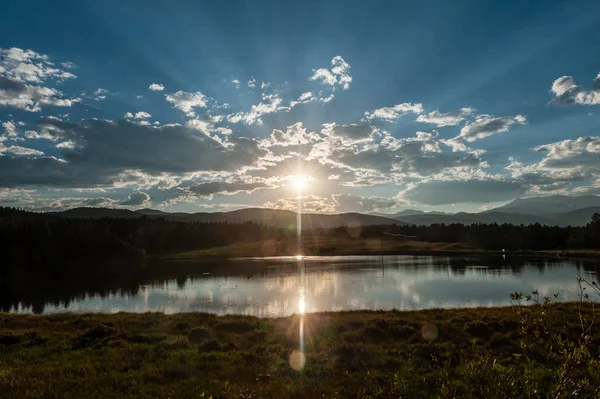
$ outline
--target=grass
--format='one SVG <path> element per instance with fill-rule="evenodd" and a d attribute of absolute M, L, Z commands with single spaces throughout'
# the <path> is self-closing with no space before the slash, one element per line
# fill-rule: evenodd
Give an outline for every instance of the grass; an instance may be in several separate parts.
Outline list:
<path fill-rule="evenodd" d="M 191 313 L 168 315 L 151 313 L 141 314 L 64 314 L 43 316 L 0 314 L 0 397 L 5 398 L 218 398 L 264 398 L 440 397 L 548 397 L 564 367 L 561 357 L 546 356 L 547 347 L 536 341 L 523 341 L 524 314 L 534 317 L 541 313 L 539 306 L 492 308 L 411 311 L 365 311 L 310 314 L 276 319 Z M 581 334 L 578 313 L 580 304 L 553 304 L 543 310 L 548 315 L 547 334 L 575 341 Z M 290 356 L 299 346 L 299 329 L 302 322 L 304 328 L 306 365 L 298 372 L 289 363 Z M 600 328 L 593 326 L 587 348 L 597 360 L 600 341 Z M 600 381 L 599 375 L 575 369 L 592 383 Z M 581 313 L 590 319 L 597 312 L 585 305 Z"/>
<path fill-rule="evenodd" d="M 382 240 L 345 237 L 328 237 L 311 236 L 303 238 L 302 246 L 299 251 L 296 239 L 282 241 L 270 240 L 237 244 L 221 247 L 183 252 L 166 256 L 170 258 L 196 258 L 219 257 L 285 256 L 293 256 L 299 253 L 306 255 L 366 255 L 393 254 L 436 254 L 459 253 L 485 253 L 486 251 L 470 248 L 462 243 L 440 243 L 386 239 Z"/>

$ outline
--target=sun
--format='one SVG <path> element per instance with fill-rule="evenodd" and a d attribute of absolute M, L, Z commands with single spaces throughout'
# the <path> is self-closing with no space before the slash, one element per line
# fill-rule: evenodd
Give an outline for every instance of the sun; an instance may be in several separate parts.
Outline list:
<path fill-rule="evenodd" d="M 306 188 L 309 182 L 307 176 L 303 175 L 297 175 L 293 176 L 290 176 L 289 180 L 291 184 L 291 186 L 295 188 L 297 191 L 301 191 Z"/>
<path fill-rule="evenodd" d="M 306 182 L 304 178 L 305 177 L 295 177 L 292 181 L 292 183 L 295 188 L 299 190 L 301 190 L 306 186 Z"/>

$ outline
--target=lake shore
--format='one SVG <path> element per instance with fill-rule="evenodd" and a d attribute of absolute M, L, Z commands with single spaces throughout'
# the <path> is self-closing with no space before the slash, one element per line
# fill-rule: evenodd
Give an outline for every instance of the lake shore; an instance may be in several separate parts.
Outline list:
<path fill-rule="evenodd" d="M 44 316 L 0 314 L 0 390 L 5 398 L 28 398 L 51 397 L 77 398 L 198 397 L 204 398 L 293 397 L 435 397 L 495 397 L 491 390 L 499 378 L 512 382 L 515 395 L 522 395 L 527 388 L 522 385 L 534 381 L 542 398 L 554 386 L 550 383 L 562 369 L 561 358 L 547 358 L 544 345 L 521 334 L 524 319 L 533 320 L 540 314 L 538 307 L 521 308 L 514 307 L 407 311 L 366 311 L 319 313 L 269 319 L 241 316 L 220 316 L 199 313 L 159 314 L 61 314 Z M 575 340 L 581 335 L 578 303 L 559 303 L 546 308 L 548 333 Z M 600 326 L 594 325 L 589 334 L 594 338 L 588 346 L 597 358 Z M 591 319 L 594 310 L 584 304 L 581 314 Z M 599 382 L 600 375 L 589 375 L 590 383 Z"/>
<path fill-rule="evenodd" d="M 600 250 L 529 250 L 525 251 L 517 250 L 485 250 L 470 247 L 463 243 L 436 243 L 430 242 L 369 239 L 337 237 L 307 237 L 299 247 L 296 240 L 279 241 L 271 240 L 253 242 L 167 254 L 153 257 L 161 259 L 191 259 L 290 256 L 302 255 L 307 256 L 350 256 L 373 255 L 399 255 L 444 256 L 460 255 L 537 256 L 571 259 L 600 259 Z"/>

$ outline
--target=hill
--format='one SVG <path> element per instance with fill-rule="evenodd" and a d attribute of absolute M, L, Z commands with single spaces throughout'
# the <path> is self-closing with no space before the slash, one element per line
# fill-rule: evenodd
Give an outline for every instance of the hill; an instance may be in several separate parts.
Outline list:
<path fill-rule="evenodd" d="M 251 222 L 262 223 L 276 227 L 284 227 L 295 226 L 297 219 L 297 214 L 292 211 L 261 208 L 249 208 L 227 212 L 218 212 L 210 213 L 206 212 L 194 213 L 172 213 L 149 209 L 134 211 L 120 209 L 98 208 L 76 208 L 61 212 L 53 212 L 52 214 L 60 217 L 97 219 L 102 218 L 140 218 L 144 216 L 151 218 L 162 218 L 172 221 L 197 222 L 225 222 L 236 223 Z M 313 229 L 327 229 L 345 226 L 356 226 L 405 224 L 395 219 L 357 213 L 342 213 L 340 214 L 302 214 L 302 227 Z"/>
<path fill-rule="evenodd" d="M 496 208 L 487 212 L 500 212 L 539 215 L 553 214 L 569 212 L 592 207 L 600 207 L 600 196 L 589 195 L 579 196 L 553 195 L 555 196 L 524 198 L 519 198 L 501 207 Z"/>

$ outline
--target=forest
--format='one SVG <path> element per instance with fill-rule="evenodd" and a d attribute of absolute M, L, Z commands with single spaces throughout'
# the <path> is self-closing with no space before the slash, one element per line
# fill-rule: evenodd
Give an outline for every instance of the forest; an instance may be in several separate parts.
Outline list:
<path fill-rule="evenodd" d="M 295 227 L 284 228 L 251 222 L 241 223 L 210 223 L 180 222 L 145 216 L 131 219 L 73 219 L 3 207 L 0 211 L 0 240 L 3 244 L 3 260 L 0 272 L 17 267 L 21 270 L 42 267 L 61 267 L 70 260 L 91 259 L 95 260 L 116 259 L 137 259 L 186 251 L 268 240 L 287 240 L 296 237 Z M 330 229 L 304 230 L 302 236 L 351 237 L 355 239 L 366 239 L 380 237 L 385 233 L 415 236 L 414 240 L 435 243 L 464 243 L 468 248 L 484 250 L 518 250 L 591 249 L 600 248 L 600 214 L 594 214 L 587 226 L 569 227 L 544 226 L 540 225 L 482 224 L 464 225 L 460 224 L 421 226 L 388 225 L 384 226 L 342 227 Z"/>

